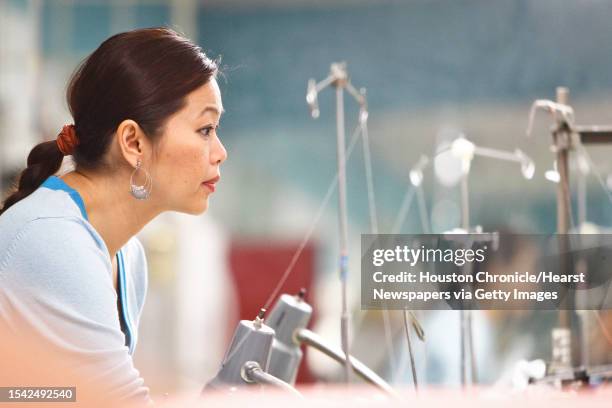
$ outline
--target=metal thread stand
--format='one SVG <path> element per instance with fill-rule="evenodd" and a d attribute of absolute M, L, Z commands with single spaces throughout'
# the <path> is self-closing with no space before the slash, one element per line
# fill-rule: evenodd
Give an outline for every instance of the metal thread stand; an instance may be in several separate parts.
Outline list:
<path fill-rule="evenodd" d="M 328 86 L 334 86 L 336 90 L 336 115 L 338 184 L 340 258 L 339 262 L 341 286 L 341 300 L 342 304 L 341 321 L 341 340 L 342 350 L 346 357 L 344 365 L 344 379 L 346 383 L 350 383 L 350 375 L 352 370 L 349 358 L 349 329 L 350 319 L 347 296 L 348 276 L 348 231 L 346 185 L 345 130 L 344 97 L 344 90 L 350 93 L 361 106 L 365 106 L 365 96 L 356 90 L 350 82 L 346 68 L 346 63 L 332 63 L 329 76 L 318 83 L 313 79 L 309 80 L 306 99 L 311 109 L 311 115 L 316 119 L 319 115 L 317 97 L 318 93 Z"/>
<path fill-rule="evenodd" d="M 461 226 L 467 235 L 471 232 L 468 180 L 472 159 L 476 155 L 507 161 L 513 161 L 519 163 L 524 177 L 530 179 L 533 175 L 533 163 L 524 153 L 517 149 L 512 153 L 477 146 L 460 136 L 449 149 L 461 159 L 462 172 L 461 183 Z M 473 310 L 462 308 L 460 312 L 460 374 L 462 387 L 467 387 L 468 383 L 474 384 L 478 383 L 478 374 L 473 334 Z M 472 275 L 471 265 L 465 265 L 463 273 Z"/>
<path fill-rule="evenodd" d="M 553 115 L 556 120 L 556 124 L 551 130 L 553 143 L 551 149 L 556 156 L 556 164 L 559 180 L 557 191 L 557 232 L 560 236 L 560 251 L 562 258 L 560 273 L 565 273 L 569 262 L 565 255 L 569 247 L 567 236 L 572 224 L 571 195 L 569 180 L 569 156 L 571 151 L 581 144 L 605 144 L 612 143 L 612 126 L 575 126 L 573 109 L 569 104 L 569 89 L 564 87 L 557 87 L 556 92 L 556 102 L 545 100 L 536 100 L 532 106 L 527 133 L 529 137 L 532 128 L 535 112 L 538 108 L 546 110 Z M 552 375 L 567 373 L 574 370 L 576 365 L 571 352 L 572 336 L 572 309 L 574 301 L 567 296 L 563 309 L 559 310 L 558 325 L 552 332 L 552 360 L 550 370 Z M 580 371 L 586 372 L 588 363 L 588 349 L 586 345 L 586 322 L 583 318 L 583 330 L 580 351 Z M 579 219 L 583 221 L 586 217 L 586 208 L 584 200 L 586 186 L 582 176 L 578 179 L 580 192 L 579 203 Z"/>
<path fill-rule="evenodd" d="M 518 149 L 513 152 L 504 151 L 478 146 L 461 136 L 450 145 L 438 150 L 436 156 L 449 151 L 461 160 L 461 227 L 468 235 L 471 231 L 468 180 L 472 159 L 476 156 L 482 156 L 498 160 L 515 162 L 520 165 L 523 176 L 527 179 L 532 179 L 535 169 L 533 162 L 527 155 Z M 468 385 L 468 359 L 470 367 L 469 374 L 471 384 L 478 383 L 478 375 L 473 336 L 473 315 L 472 310 L 461 309 L 460 314 L 460 371 L 461 383 L 464 388 Z M 423 155 L 411 170 L 410 175 L 411 183 L 415 188 L 419 188 L 423 177 L 422 170 L 432 162 Z M 464 273 L 471 275 L 472 271 L 465 266 Z M 394 232 L 399 231 L 399 227 L 395 226 Z M 399 219 L 404 221 L 403 216 Z"/>

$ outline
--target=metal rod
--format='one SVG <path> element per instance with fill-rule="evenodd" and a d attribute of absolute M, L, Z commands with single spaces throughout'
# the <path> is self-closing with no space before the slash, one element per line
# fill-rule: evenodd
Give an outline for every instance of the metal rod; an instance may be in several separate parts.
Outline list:
<path fill-rule="evenodd" d="M 557 195 L 558 210 L 557 213 L 557 229 L 559 234 L 567 234 L 569 231 L 569 224 L 570 220 L 569 213 L 570 209 L 569 205 L 569 190 L 568 151 L 565 149 L 560 149 L 561 151 L 557 152 L 557 170 L 559 174 L 560 180 L 558 184 Z"/>
<path fill-rule="evenodd" d="M 361 106 L 359 114 L 359 122 L 361 131 L 364 160 L 368 201 L 368 205 L 370 220 L 370 232 L 373 234 L 378 234 L 378 221 L 376 205 L 376 198 L 374 188 L 372 164 L 369 137 L 367 123 L 368 115 L 366 99 L 366 92 L 365 88 L 361 88 L 359 94 L 350 83 L 347 83 L 347 89 L 359 102 Z M 390 365 L 393 374 L 396 370 L 396 358 L 393 346 L 393 337 L 391 327 L 390 313 L 388 309 L 382 309 L 383 324 L 386 346 L 388 350 Z"/>
<path fill-rule="evenodd" d="M 391 378 L 392 380 L 394 375 L 397 371 L 396 362 L 396 356 L 395 351 L 393 345 L 393 336 L 391 328 L 391 324 L 390 313 L 388 309 L 382 309 L 383 328 L 385 335 L 386 346 L 388 350 L 389 354 L 389 359 L 391 371 Z"/>
<path fill-rule="evenodd" d="M 474 337 L 473 326 L 473 310 L 468 310 L 467 319 L 468 319 L 467 343 L 467 345 L 469 352 L 470 359 L 471 379 L 472 384 L 478 384 L 478 373 L 476 359 L 476 355 L 474 346 L 474 342 L 473 335 Z"/>
<path fill-rule="evenodd" d="M 372 166 L 371 161 L 371 153 L 369 143 L 369 138 L 367 124 L 367 111 L 363 110 L 360 113 L 360 120 L 362 140 L 363 149 L 367 191 L 370 222 L 370 229 L 372 234 L 378 234 L 378 222 L 374 187 Z"/>
<path fill-rule="evenodd" d="M 583 226 L 587 221 L 587 177 L 589 173 L 594 172 L 596 176 L 600 176 L 596 168 L 592 167 L 592 163 L 586 149 L 582 146 L 578 146 L 577 152 L 579 161 L 577 182 L 578 225 Z M 580 367 L 589 371 L 590 361 L 590 355 L 589 334 L 592 328 L 592 317 L 591 310 L 577 310 L 576 312 L 580 319 Z M 588 276 L 588 265 L 584 256 L 580 256 L 575 267 Z M 580 300 L 575 307 L 583 306 L 585 302 L 586 291 L 584 285 L 579 285 L 578 289 L 584 289 L 580 292 Z"/>
<path fill-rule="evenodd" d="M 471 328 L 469 315 L 470 311 L 462 308 L 460 312 L 460 345 L 461 349 L 460 354 L 461 383 L 463 387 L 466 387 L 468 383 L 467 374 L 467 361 L 472 358 L 469 352 L 469 344 L 468 339 Z M 462 227 L 468 234 L 470 225 L 469 212 L 469 202 L 468 179 L 468 174 L 466 170 L 461 179 L 461 215 Z"/>
<path fill-rule="evenodd" d="M 314 80 L 309 80 L 306 100 L 310 107 L 313 118 L 319 117 L 317 94 L 325 88 L 332 85 L 336 88 L 336 115 L 338 182 L 339 235 L 339 242 L 340 250 L 339 263 L 341 286 L 341 317 L 340 322 L 341 344 L 347 358 L 345 364 L 345 381 L 349 384 L 351 371 L 349 358 L 349 331 L 350 317 L 348 307 L 348 225 L 346 181 L 345 137 L 344 98 L 344 88 L 354 97 L 363 109 L 365 105 L 365 96 L 359 93 L 349 82 L 345 63 L 332 63 L 330 70 L 330 75 L 325 79 L 317 84 Z"/>
<path fill-rule="evenodd" d="M 345 85 L 346 90 L 350 93 L 361 106 L 365 106 L 366 102 L 366 100 L 365 96 L 363 92 L 359 91 L 358 91 L 348 80 Z"/>
<path fill-rule="evenodd" d="M 341 328 L 340 326 L 342 348 L 346 356 L 350 355 L 349 347 L 349 318 L 347 292 L 348 280 L 348 221 L 347 208 L 346 185 L 345 135 L 344 118 L 344 97 L 343 93 L 342 80 L 337 79 L 335 83 L 336 89 L 337 149 L 338 175 L 338 191 L 340 242 L 340 275 L 342 290 L 341 299 L 342 303 Z M 345 364 L 345 382 L 350 383 L 350 362 L 347 357 Z"/>
<path fill-rule="evenodd" d="M 397 215 L 393 224 L 393 227 L 391 231 L 392 234 L 399 234 L 403 225 L 408 214 L 414 197 L 416 192 L 416 187 L 410 185 L 404 196 Z"/>
<path fill-rule="evenodd" d="M 557 234 L 567 234 L 569 230 L 570 210 L 569 173 L 569 159 L 570 137 L 569 130 L 566 126 L 562 126 L 553 133 L 553 140 L 556 153 L 556 157 L 557 169 L 560 179 L 557 190 Z M 562 87 L 558 87 L 556 91 L 557 104 L 569 105 L 569 89 Z M 567 310 L 559 310 L 559 325 L 564 328 L 570 328 L 570 317 Z M 565 253 L 566 247 L 564 239 L 561 239 L 561 255 Z M 562 263 L 562 270 L 565 266 L 565 262 Z"/>
<path fill-rule="evenodd" d="M 467 325 L 466 322 L 467 316 L 466 311 L 462 309 L 460 312 L 460 366 L 461 384 L 464 389 L 467 385 L 467 377 L 466 373 L 467 369 L 466 342 L 466 329 Z"/>
<path fill-rule="evenodd" d="M 586 174 L 580 171 L 577 177 L 577 205 L 578 221 L 578 225 L 584 224 L 587 220 L 587 191 Z"/>
<path fill-rule="evenodd" d="M 577 191 L 577 203 L 578 225 L 582 227 L 587 221 L 587 176 L 590 172 L 590 165 L 582 150 L 578 148 L 577 155 L 578 160 Z M 580 324 L 580 367 L 586 370 L 590 364 L 590 357 L 589 334 L 591 330 L 591 315 L 589 310 L 576 310 Z M 579 290 L 576 294 L 577 301 L 576 307 L 585 306 L 586 289 L 585 285 L 578 285 Z M 576 269 L 584 273 L 588 278 L 588 265 L 584 256 L 579 255 L 576 264 Z"/>
<path fill-rule="evenodd" d="M 461 184 L 461 210 L 462 217 L 461 219 L 462 227 L 468 234 L 470 227 L 470 218 L 469 201 L 468 178 L 468 172 L 462 175 Z"/>
<path fill-rule="evenodd" d="M 412 348 L 412 345 L 410 337 L 409 327 L 407 313 L 408 313 L 405 309 L 403 312 L 403 319 L 408 348 L 412 374 L 414 386 L 418 392 L 418 384 L 416 368 L 414 356 Z"/>
<path fill-rule="evenodd" d="M 612 143 L 612 127 L 608 126 L 575 126 L 574 130 L 580 137 L 582 144 L 607 144 Z"/>
<path fill-rule="evenodd" d="M 416 187 L 418 208 L 419 210 L 421 221 L 422 226 L 422 230 L 424 234 L 431 234 L 431 225 L 423 191 L 422 185 L 418 185 L 420 186 Z"/>
<path fill-rule="evenodd" d="M 336 80 L 335 76 L 331 75 L 315 85 L 315 90 L 317 93 L 321 91 L 328 86 L 329 86 L 335 82 Z"/>
<path fill-rule="evenodd" d="M 557 231 L 559 242 L 560 273 L 565 274 L 569 265 L 570 260 L 568 256 L 569 244 L 567 234 L 573 223 L 569 178 L 569 153 L 572 148 L 583 150 L 581 143 L 608 143 L 612 141 L 612 128 L 595 126 L 574 126 L 574 110 L 569 104 L 569 89 L 560 86 L 556 90 L 556 101 L 535 100 L 531 108 L 527 133 L 531 132 L 536 109 L 544 109 L 553 115 L 556 123 L 552 131 L 553 149 L 556 155 L 556 164 L 559 181 L 557 189 Z M 554 328 L 552 333 L 553 351 L 552 371 L 565 370 L 574 365 L 571 350 L 571 345 L 574 341 L 571 330 L 573 313 L 572 310 L 575 305 L 575 299 L 565 295 L 559 308 L 558 319 L 558 327 Z M 587 213 L 582 213 L 586 207 L 580 209 L 580 218 Z M 574 136 L 578 136 L 580 140 L 576 141 Z"/>
<path fill-rule="evenodd" d="M 509 161 L 517 162 L 521 163 L 521 157 L 515 152 L 507 152 L 489 148 L 476 146 L 474 150 L 474 154 L 495 159 Z"/>
<path fill-rule="evenodd" d="M 354 373 L 369 383 L 379 388 L 388 394 L 397 397 L 398 395 L 388 383 L 355 357 L 350 355 L 346 356 L 344 352 L 336 347 L 329 345 L 317 334 L 307 329 L 300 329 L 295 335 L 296 340 L 300 343 L 306 344 L 314 348 L 342 364 L 346 361 L 350 361 L 351 367 Z"/>

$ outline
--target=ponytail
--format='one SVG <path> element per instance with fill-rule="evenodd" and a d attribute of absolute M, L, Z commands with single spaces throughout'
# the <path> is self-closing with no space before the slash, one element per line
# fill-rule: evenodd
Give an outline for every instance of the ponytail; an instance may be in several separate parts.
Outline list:
<path fill-rule="evenodd" d="M 17 188 L 4 200 L 2 208 L 0 210 L 0 216 L 14 204 L 30 195 L 50 176 L 56 173 L 61 166 L 64 154 L 60 151 L 56 139 L 38 144 L 30 152 L 27 159 L 27 166 L 21 173 L 18 179 Z"/>

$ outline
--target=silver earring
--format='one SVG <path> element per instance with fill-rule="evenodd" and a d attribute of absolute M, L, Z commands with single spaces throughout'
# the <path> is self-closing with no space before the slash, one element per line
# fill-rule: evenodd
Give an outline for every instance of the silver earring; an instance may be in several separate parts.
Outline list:
<path fill-rule="evenodd" d="M 131 192 L 132 196 L 139 200 L 143 200 L 148 199 L 151 193 L 152 187 L 152 179 L 149 173 L 146 169 L 142 168 L 142 164 L 140 158 L 137 161 L 136 167 L 132 173 L 130 179 L 130 184 Z M 143 170 L 145 179 L 144 184 L 138 185 L 134 183 L 134 178 L 136 174 L 139 170 Z"/>

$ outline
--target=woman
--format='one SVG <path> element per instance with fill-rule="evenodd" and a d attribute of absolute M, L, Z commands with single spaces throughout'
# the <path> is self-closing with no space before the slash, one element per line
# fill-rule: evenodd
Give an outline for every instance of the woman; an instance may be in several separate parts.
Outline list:
<path fill-rule="evenodd" d="M 137 340 L 137 328 L 146 292 L 147 274 L 144 250 L 134 236 L 153 218 L 167 210 L 199 215 L 205 211 L 220 175 L 219 170 L 228 155 L 216 133 L 223 108 L 216 77 L 217 67 L 196 45 L 167 28 L 150 28 L 117 34 L 103 42 L 73 74 L 67 92 L 67 102 L 75 124 L 64 126 L 56 140 L 40 143 L 28 155 L 27 168 L 21 173 L 17 190 L 6 199 L 0 213 L 0 321 L 15 330 L 17 320 L 45 341 L 51 351 L 60 353 L 89 375 L 92 381 L 107 386 L 108 395 L 149 400 L 148 391 L 133 364 L 132 357 Z M 75 170 L 59 177 L 55 176 L 65 155 L 72 155 Z"/>

